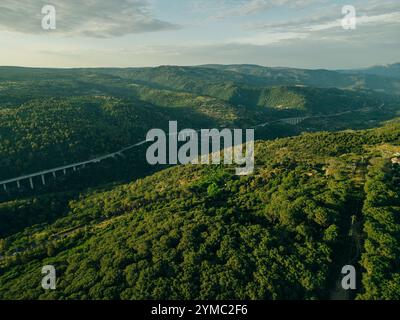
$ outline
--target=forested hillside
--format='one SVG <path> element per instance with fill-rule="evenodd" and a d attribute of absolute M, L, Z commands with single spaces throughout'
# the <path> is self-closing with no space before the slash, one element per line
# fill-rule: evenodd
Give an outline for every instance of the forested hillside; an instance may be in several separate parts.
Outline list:
<path fill-rule="evenodd" d="M 363 286 L 358 289 L 358 298 L 398 298 L 400 283 L 396 272 L 399 268 L 398 250 L 399 244 L 398 230 L 399 166 L 390 162 L 390 157 L 400 149 L 400 124 L 395 121 L 382 128 L 364 131 L 326 132 L 256 143 L 257 167 L 254 175 L 238 178 L 229 167 L 177 166 L 109 191 L 89 193 L 64 205 L 54 197 L 54 205 L 46 209 L 57 218 L 50 222 L 35 225 L 5 237 L 1 241 L 3 255 L 1 261 L 0 298 L 50 299 L 322 299 L 330 298 L 342 265 L 356 262 L 358 272 L 363 276 Z M 40 287 L 40 267 L 46 264 L 56 265 L 58 276 L 57 291 L 45 292 Z M 1 205 L 23 208 L 21 201 Z M 363 247 L 362 252 L 357 252 L 356 247 Z"/>
<path fill-rule="evenodd" d="M 361 264 L 366 271 L 363 276 L 363 284 L 365 288 L 365 292 L 359 298 L 368 299 L 383 299 L 396 300 L 400 299 L 400 187 L 400 165 L 390 166 L 387 162 L 375 160 L 377 162 L 370 168 L 365 186 L 366 199 L 364 203 L 363 213 L 365 221 L 364 227 L 365 239 L 364 247 Z"/>
<path fill-rule="evenodd" d="M 359 129 L 377 126 L 382 121 L 396 117 L 400 105 L 398 97 L 365 90 L 347 90 L 301 86 L 278 86 L 266 87 L 264 83 L 249 79 L 243 74 L 232 70 L 216 72 L 214 67 L 201 67 L 170 67 L 135 69 L 80 69 L 62 70 L 50 69 L 0 68 L 0 180 L 75 162 L 88 160 L 93 157 L 109 153 L 144 140 L 146 132 L 154 127 L 167 128 L 169 120 L 176 120 L 182 128 L 249 128 L 257 125 L 256 139 L 266 139 L 296 135 L 304 131 L 339 130 L 350 128 Z M 278 120 L 295 117 L 311 117 L 295 127 Z M 178 77 L 184 86 L 174 82 Z M 134 156 L 133 161 L 140 162 L 144 161 Z M 195 86 L 203 86 L 198 91 Z M 121 180 L 120 175 L 113 180 Z M 165 86 L 157 85 L 163 81 Z"/>
<path fill-rule="evenodd" d="M 174 67 L 110 69 L 35 69 L 0 67 L 0 181 L 109 154 L 144 140 L 148 131 L 153 128 L 168 130 L 168 121 L 178 121 L 179 128 L 255 128 L 255 174 L 247 176 L 236 176 L 233 166 L 150 166 L 145 160 L 146 144 L 76 171 L 46 177 L 46 184 L 37 180 L 33 191 L 25 179 L 18 188 L 15 182 L 0 190 L 0 299 L 333 299 L 344 294 L 349 299 L 398 299 L 400 290 L 399 182 L 400 170 L 396 154 L 400 152 L 400 81 L 394 76 L 367 74 L 361 71 L 338 71 L 271 68 L 249 65 L 208 65 L 196 67 Z M 350 294 L 343 293 L 337 285 L 341 269 L 347 263 L 357 268 L 358 288 Z M 48 264 L 56 266 L 58 279 L 56 292 L 41 289 L 41 267 Z"/>

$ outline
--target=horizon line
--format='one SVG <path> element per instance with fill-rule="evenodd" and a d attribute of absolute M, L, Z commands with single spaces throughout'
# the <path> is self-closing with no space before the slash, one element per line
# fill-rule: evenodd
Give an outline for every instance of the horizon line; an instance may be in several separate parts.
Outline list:
<path fill-rule="evenodd" d="M 212 63 L 189 65 L 163 64 L 159 65 L 145 66 L 83 66 L 75 67 L 71 66 L 63 67 L 35 66 L 13 65 L 0 65 L 0 68 L 10 68 L 33 69 L 57 69 L 68 70 L 91 69 L 139 69 L 148 68 L 175 67 L 196 67 L 219 66 L 252 66 L 275 69 L 280 69 L 284 68 L 288 69 L 311 70 L 324 70 L 331 71 L 354 70 L 361 70 L 370 68 L 375 67 L 382 67 L 395 65 L 400 63 L 400 62 L 392 62 L 394 63 L 379 64 L 375 64 L 367 66 L 362 67 L 346 68 L 328 68 L 320 67 L 310 68 L 290 66 L 269 66 L 260 64 L 244 63 L 223 64 L 217 63 Z"/>

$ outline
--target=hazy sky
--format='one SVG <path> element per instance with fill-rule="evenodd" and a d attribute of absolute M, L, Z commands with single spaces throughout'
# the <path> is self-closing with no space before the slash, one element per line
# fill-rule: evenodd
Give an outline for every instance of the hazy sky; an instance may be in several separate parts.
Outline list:
<path fill-rule="evenodd" d="M 400 62 L 400 0 L 179 0 L 5 0 L 0 0 L 0 65 L 57 67 L 104 66 L 108 67 L 149 66 L 170 64 L 177 65 L 194 65 L 210 63 L 245 63 L 269 66 L 283 66 L 317 68 L 349 68 Z M 357 12 L 357 28 L 353 30 L 344 30 L 341 25 L 343 5 L 353 5 Z M 42 8 L 46 5 L 53 5 L 56 10 L 56 30 L 46 30 L 42 29 Z"/>

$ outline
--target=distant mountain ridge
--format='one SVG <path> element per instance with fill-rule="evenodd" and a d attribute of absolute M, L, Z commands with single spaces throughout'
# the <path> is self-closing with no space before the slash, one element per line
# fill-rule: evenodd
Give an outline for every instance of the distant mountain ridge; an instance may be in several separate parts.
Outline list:
<path fill-rule="evenodd" d="M 393 63 L 395 64 L 379 65 L 378 65 L 362 69 L 344 70 L 340 72 L 346 73 L 359 74 L 374 75 L 392 78 L 399 79 L 400 79 L 400 63 Z"/>
<path fill-rule="evenodd" d="M 109 81 L 132 81 L 160 88 L 183 91 L 199 94 L 208 94 L 212 96 L 214 92 L 224 90 L 226 84 L 245 85 L 256 87 L 285 86 L 300 85 L 324 88 L 357 89 L 366 89 L 400 95 L 400 63 L 386 66 L 377 66 L 365 69 L 349 70 L 301 69 L 297 68 L 271 67 L 266 67 L 255 65 L 214 65 L 190 66 L 166 66 L 139 68 L 87 68 L 67 69 L 4 67 L 0 67 L 0 83 L 4 81 L 27 80 L 35 81 L 40 80 L 64 79 L 76 80 L 74 79 L 97 80 L 94 78 L 103 78 Z"/>

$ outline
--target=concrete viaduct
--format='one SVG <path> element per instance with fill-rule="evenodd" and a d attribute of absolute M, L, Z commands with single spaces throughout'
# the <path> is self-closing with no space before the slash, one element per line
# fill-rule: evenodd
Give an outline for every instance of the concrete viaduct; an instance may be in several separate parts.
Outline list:
<path fill-rule="evenodd" d="M 54 178 L 58 177 L 56 173 L 66 175 L 68 170 L 76 171 L 84 167 L 89 164 L 99 163 L 107 159 L 114 158 L 118 156 L 124 156 L 123 153 L 128 150 L 140 146 L 148 141 L 143 141 L 134 145 L 127 147 L 115 152 L 89 160 L 75 163 L 50 169 L 26 175 L 21 176 L 14 178 L 2 181 L 0 181 L 0 190 L 3 190 L 7 192 L 7 188 L 11 185 L 16 185 L 18 189 L 21 188 L 21 181 L 28 181 L 31 189 L 35 188 L 34 180 L 32 179 L 39 177 L 41 181 L 42 185 L 46 185 L 46 175 L 50 175 Z"/>

